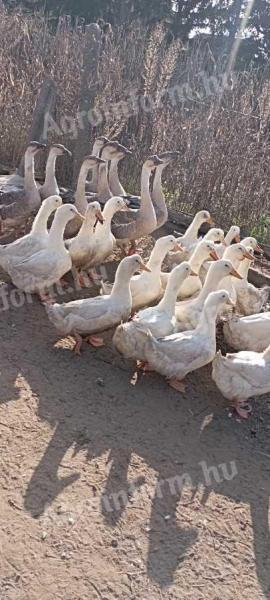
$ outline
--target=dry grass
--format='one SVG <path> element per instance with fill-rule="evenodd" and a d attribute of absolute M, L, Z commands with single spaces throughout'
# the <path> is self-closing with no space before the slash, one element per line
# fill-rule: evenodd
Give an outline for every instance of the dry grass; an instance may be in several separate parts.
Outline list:
<path fill-rule="evenodd" d="M 251 230 L 270 210 L 270 181 L 268 176 L 269 148 L 270 86 L 267 69 L 236 73 L 221 95 L 207 93 L 200 73 L 204 72 L 219 79 L 224 71 L 225 57 L 215 60 L 207 43 L 203 42 L 191 48 L 184 48 L 180 41 L 168 41 L 166 30 L 161 25 L 147 33 L 138 23 L 128 30 L 115 30 L 105 43 L 99 69 L 96 105 L 108 116 L 95 132 L 118 138 L 134 150 L 133 160 L 122 166 L 127 189 L 136 192 L 141 162 L 149 152 L 178 148 L 181 152 L 181 160 L 167 171 L 166 187 L 169 200 L 173 207 L 191 212 L 206 206 L 212 211 L 217 222 L 226 227 L 232 222 L 240 223 Z M 56 32 L 52 32 L 43 15 L 33 17 L 17 14 L 9 15 L 0 7 L 0 162 L 16 165 L 23 150 L 36 98 L 46 72 L 50 73 L 56 83 L 58 91 L 56 120 L 59 124 L 64 114 L 75 118 L 78 108 L 85 33 L 82 27 L 71 28 L 68 18 L 61 21 Z M 154 109 L 147 112 L 140 110 L 119 115 L 107 114 L 110 104 L 129 99 L 131 93 L 151 97 Z M 160 104 L 160 91 L 180 83 L 187 84 L 185 100 L 174 105 L 168 97 Z M 74 149 L 74 141 L 69 134 L 64 134 L 57 140 Z M 60 165 L 59 177 L 65 185 L 70 182 L 69 173 Z"/>

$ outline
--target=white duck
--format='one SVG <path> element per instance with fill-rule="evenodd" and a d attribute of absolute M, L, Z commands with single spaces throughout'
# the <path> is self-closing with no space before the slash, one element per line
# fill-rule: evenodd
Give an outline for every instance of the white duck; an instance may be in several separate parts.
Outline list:
<path fill-rule="evenodd" d="M 179 290 L 178 297 L 179 300 L 183 299 L 190 298 L 201 291 L 202 287 L 202 283 L 199 275 L 201 267 L 203 263 L 211 258 L 214 260 L 218 260 L 218 256 L 216 252 L 214 242 L 204 239 L 194 246 L 195 248 L 188 262 L 190 265 L 193 272 L 196 276 L 191 276 L 187 278 Z M 169 273 L 161 273 L 162 287 L 165 288 L 167 284 Z"/>
<path fill-rule="evenodd" d="M 70 204 L 66 204 L 57 209 L 49 234 L 47 243 L 45 247 L 27 258 L 16 261 L 9 267 L 8 271 L 14 285 L 25 292 L 34 293 L 38 293 L 42 299 L 46 299 L 46 295 L 48 288 L 57 282 L 71 269 L 72 263 L 69 253 L 65 247 L 63 238 L 66 225 L 70 220 L 79 214 L 75 206 Z M 84 220 L 83 215 L 80 219 Z"/>
<path fill-rule="evenodd" d="M 183 247 L 183 251 L 176 254 L 173 258 L 178 263 L 184 260 L 188 260 L 194 247 L 194 245 L 198 243 L 198 234 L 201 227 L 204 223 L 208 223 L 212 225 L 213 221 L 211 216 L 209 212 L 205 210 L 197 212 L 194 217 L 192 222 L 189 226 L 186 231 L 181 237 L 180 233 L 178 238 L 177 236 L 177 241 L 179 241 Z"/>
<path fill-rule="evenodd" d="M 190 299 L 185 301 L 177 302 L 175 312 L 177 320 L 177 331 L 183 331 L 194 328 L 197 326 L 206 300 L 209 294 L 217 289 L 221 280 L 226 281 L 226 277 L 233 276 L 240 279 L 241 277 L 235 269 L 229 260 L 222 259 L 213 263 L 212 263 L 208 273 L 203 287 L 199 295 L 194 299 Z"/>
<path fill-rule="evenodd" d="M 61 144 L 54 143 L 50 148 L 48 157 L 46 165 L 46 172 L 45 179 L 44 183 L 39 189 L 40 196 L 42 200 L 54 195 L 59 195 L 60 192 L 56 177 L 56 160 L 58 156 L 62 156 L 66 155 L 70 157 L 72 156 L 71 152 Z"/>
<path fill-rule="evenodd" d="M 131 282 L 132 306 L 134 310 L 148 305 L 154 302 L 161 297 L 163 293 L 161 281 L 161 267 L 165 257 L 169 251 L 176 251 L 181 247 L 174 236 L 170 235 L 157 239 L 146 266 L 150 269 L 150 272 L 140 274 L 132 277 Z"/>
<path fill-rule="evenodd" d="M 135 254 L 133 256 L 124 258 L 119 265 L 116 272 L 114 285 L 110 295 L 102 296 L 79 300 L 60 305 L 56 304 L 46 307 L 49 318 L 59 332 L 63 335 L 71 334 L 75 337 L 76 341 L 75 349 L 76 353 L 80 353 L 82 342 L 82 335 L 87 337 L 87 341 L 96 347 L 103 345 L 103 340 L 93 335 L 93 334 L 102 332 L 117 325 L 123 320 L 127 320 L 130 314 L 132 305 L 132 300 L 130 288 L 130 280 L 133 274 L 139 270 L 143 270 L 148 271 L 148 267 L 145 266 L 140 256 Z"/>
<path fill-rule="evenodd" d="M 88 203 L 88 198 L 86 195 L 86 182 L 89 171 L 93 171 L 97 167 L 101 165 L 105 165 L 104 161 L 98 157 L 90 155 L 92 156 L 86 156 L 83 161 L 80 169 L 75 194 L 74 192 L 75 206 L 80 214 L 84 215 L 87 209 Z M 70 238 L 76 236 L 81 227 L 81 221 L 80 217 L 78 217 L 69 222 L 66 228 L 65 233 L 65 237 Z M 95 199 L 94 196 L 89 196 L 91 201 Z"/>
<path fill-rule="evenodd" d="M 85 219 L 77 236 L 65 241 L 65 245 L 69 252 L 71 257 L 73 266 L 76 268 L 82 268 L 88 265 L 93 257 L 95 250 L 95 235 L 94 231 L 97 220 L 101 223 L 105 222 L 102 214 L 100 204 L 96 201 L 88 204 L 85 214 Z"/>
<path fill-rule="evenodd" d="M 114 248 L 116 245 L 116 241 L 111 229 L 111 225 L 113 217 L 118 211 L 127 210 L 127 205 L 124 199 L 119 196 L 114 196 L 107 201 L 102 212 L 103 223 L 100 222 L 96 224 L 94 240 L 95 238 L 95 246 L 93 254 L 87 266 L 90 268 L 102 264 L 108 256 L 112 253 Z"/>
<path fill-rule="evenodd" d="M 141 354 L 140 359 L 147 363 L 148 368 L 156 371 L 167 378 L 170 385 L 178 391 L 184 392 L 184 387 L 183 380 L 187 374 L 207 364 L 212 361 L 216 353 L 216 318 L 219 310 L 225 304 L 232 304 L 227 292 L 222 290 L 210 294 L 207 299 L 204 306 L 196 329 L 182 333 L 173 334 L 157 340 L 152 335 L 148 329 L 139 324 L 137 325 L 138 331 L 136 335 Z"/>
<path fill-rule="evenodd" d="M 238 226 L 231 226 L 231 227 L 225 237 L 223 243 L 222 241 L 221 245 L 216 248 L 219 258 L 222 258 L 227 247 L 229 247 L 232 243 L 234 241 L 239 244 L 241 240 L 240 235 L 240 227 Z"/>
<path fill-rule="evenodd" d="M 248 350 L 260 352 L 264 351 L 268 345 L 270 338 L 270 311 L 243 317 L 233 316 L 228 322 L 224 323 L 223 330 L 226 342 L 233 348 L 237 350 Z"/>
<path fill-rule="evenodd" d="M 270 287 L 265 285 L 263 288 L 256 288 L 252 283 L 248 282 L 248 273 L 253 261 L 246 257 L 240 264 L 239 269 L 238 269 L 243 279 L 240 281 L 235 282 L 235 288 L 237 296 L 236 308 L 239 313 L 246 316 L 258 313 L 260 312 L 267 301 L 269 297 Z M 252 256 L 253 254 L 254 243 L 253 248 L 247 248 Z M 250 241 L 250 238 L 246 239 Z M 245 240 L 243 240 L 242 245 Z"/>
<path fill-rule="evenodd" d="M 147 308 L 138 312 L 132 321 L 119 325 L 114 335 L 113 342 L 117 349 L 128 358 L 139 359 L 136 334 L 137 330 L 136 324 L 139 324 L 146 327 L 154 337 L 159 338 L 173 333 L 176 323 L 175 314 L 175 304 L 179 288 L 184 281 L 192 272 L 190 265 L 186 261 L 176 266 L 170 274 L 168 284 L 163 298 L 156 306 Z"/>
<path fill-rule="evenodd" d="M 216 356 L 213 363 L 212 377 L 224 397 L 231 401 L 236 411 L 240 417 L 247 418 L 251 411 L 251 407 L 247 401 L 250 397 L 266 394 L 270 392 L 270 345 L 264 351 L 260 353 L 249 351 L 244 351 L 234 354 L 227 354 L 225 358 L 219 352 Z"/>
<path fill-rule="evenodd" d="M 53 212 L 62 205 L 62 200 L 60 196 L 55 195 L 44 200 L 33 222 L 30 233 L 20 238 L 9 244 L 0 246 L 0 264 L 3 269 L 8 269 L 8 265 L 12 264 L 13 261 L 18 262 L 18 260 L 25 258 L 45 247 L 48 241 L 49 236 L 47 226 L 48 219 Z"/>
<path fill-rule="evenodd" d="M 209 230 L 204 239 L 209 235 L 212 240 L 211 233 L 213 231 L 222 231 L 223 235 L 223 242 L 216 244 L 215 249 L 217 253 L 219 258 L 223 258 L 225 250 L 229 247 L 234 239 L 238 244 L 240 241 L 240 227 L 236 226 L 232 226 L 229 231 L 224 238 L 224 231 L 214 228 Z M 202 265 L 200 272 L 200 277 L 203 284 L 207 273 L 212 263 L 208 261 Z M 216 242 L 221 241 L 219 240 L 215 240 Z"/>
<path fill-rule="evenodd" d="M 202 240 L 207 241 L 213 242 L 216 244 L 216 248 L 219 248 L 220 246 L 224 241 L 224 232 L 222 229 L 213 227 L 208 230 L 208 232 L 203 236 L 205 237 L 198 238 L 196 242 L 191 246 L 191 251 L 193 252 Z"/>
<path fill-rule="evenodd" d="M 154 247 L 146 264 L 149 268 L 150 272 L 134 276 L 131 280 L 132 305 L 134 310 L 138 309 L 153 303 L 163 295 L 163 291 L 161 279 L 161 267 L 165 257 L 169 251 L 176 251 L 181 247 L 174 236 L 169 235 L 159 238 L 156 242 Z M 102 285 L 103 293 L 108 293 L 111 288 L 111 284 L 106 283 Z"/>
<path fill-rule="evenodd" d="M 241 239 L 241 244 L 245 246 L 245 247 L 249 249 L 250 248 L 255 252 L 260 253 L 258 254 L 263 254 L 263 250 L 261 246 L 258 243 L 255 237 L 247 237 L 242 240 Z"/>
<path fill-rule="evenodd" d="M 246 258 L 253 261 L 253 256 L 247 248 L 242 244 L 238 243 L 227 247 L 222 257 L 231 261 L 235 269 L 238 270 L 240 263 Z M 236 304 L 237 298 L 237 293 L 234 284 L 236 280 L 231 277 L 224 280 L 226 281 L 221 281 L 219 285 L 219 289 L 226 289 L 228 292 L 234 304 Z"/>

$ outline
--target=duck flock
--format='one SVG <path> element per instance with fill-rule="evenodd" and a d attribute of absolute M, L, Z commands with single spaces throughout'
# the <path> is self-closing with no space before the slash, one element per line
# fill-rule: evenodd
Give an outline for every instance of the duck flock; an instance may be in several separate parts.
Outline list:
<path fill-rule="evenodd" d="M 119 180 L 118 163 L 132 153 L 121 144 L 101 136 L 95 140 L 91 155 L 85 157 L 81 166 L 75 191 L 59 189 L 55 173 L 57 157 L 71 154 L 62 144 L 52 144 L 47 158 L 45 182 L 42 186 L 35 179 L 34 157 L 45 148 L 44 144 L 32 141 L 26 150 L 24 179 L 15 174 L 2 179 L 0 190 L 0 224 L 2 236 L 11 230 L 22 236 L 11 243 L 0 245 L 0 265 L 16 287 L 26 293 L 38 294 L 44 304 L 49 319 L 61 336 L 72 335 L 75 341 L 74 351 L 80 355 L 83 340 L 96 348 L 105 344 L 100 334 L 114 327 L 113 345 L 125 357 L 137 361 L 137 367 L 146 371 L 155 371 L 164 376 L 171 387 L 183 393 L 185 389 L 184 379 L 187 374 L 211 362 L 213 379 L 225 398 L 229 400 L 240 417 L 247 418 L 251 410 L 248 398 L 270 392 L 270 312 L 262 311 L 269 297 L 269 287 L 258 289 L 248 282 L 249 269 L 254 260 L 254 253 L 263 253 L 255 238 L 240 239 L 240 227 L 233 225 L 225 236 L 223 230 L 215 227 L 208 211 L 203 210 L 197 213 L 184 235 L 168 235 L 158 238 L 147 261 L 143 261 L 136 247 L 136 241 L 151 234 L 166 223 L 168 215 L 162 184 L 163 169 L 178 157 L 179 152 L 166 152 L 148 157 L 142 167 L 140 197 L 127 194 Z M 96 296 L 58 304 L 50 291 L 71 270 L 82 287 L 88 279 L 98 285 Z M 123 256 L 118 266 L 113 283 L 101 281 L 96 268 L 104 265 L 117 246 Z M 216 326 L 220 321 L 223 325 L 223 333 L 227 344 L 239 352 L 224 356 L 216 352 Z M 198 231 L 204 223 L 209 223 L 209 231 L 202 239 Z M 31 223 L 31 232 L 25 233 L 29 219 Z"/>

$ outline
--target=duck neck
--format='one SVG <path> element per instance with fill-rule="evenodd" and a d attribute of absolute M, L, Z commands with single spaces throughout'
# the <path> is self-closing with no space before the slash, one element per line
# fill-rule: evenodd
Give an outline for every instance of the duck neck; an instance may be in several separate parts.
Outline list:
<path fill-rule="evenodd" d="M 56 212 L 51 228 L 49 232 L 49 247 L 50 249 L 55 248 L 57 248 L 57 250 L 61 249 L 65 250 L 64 239 L 64 233 L 67 222 L 66 220 L 63 220 L 63 216 L 58 212 L 60 211 L 56 211 Z"/>
<path fill-rule="evenodd" d="M 153 206 L 150 191 L 150 176 L 151 172 L 150 169 L 145 166 L 144 165 L 142 169 L 141 180 L 141 200 L 140 213 L 149 215 L 149 211 L 153 211 L 154 216 L 155 214 L 154 208 Z"/>
<path fill-rule="evenodd" d="M 26 151 L 25 156 L 25 170 L 24 183 L 25 191 L 28 192 L 32 192 L 33 190 L 37 190 L 37 187 L 35 179 L 35 173 L 34 156 L 32 152 L 30 152 Z"/>
<path fill-rule="evenodd" d="M 78 178 L 77 186 L 75 194 L 75 205 L 79 212 L 83 214 L 85 213 L 88 205 L 86 198 L 85 191 L 86 181 L 88 173 L 89 170 L 87 166 L 83 164 L 81 167 Z"/>
<path fill-rule="evenodd" d="M 180 286 L 181 285 L 177 285 L 169 276 L 169 280 L 165 290 L 164 296 L 158 305 L 158 309 L 163 311 L 168 315 L 171 317 L 174 315 L 175 311 L 175 307 Z"/>
<path fill-rule="evenodd" d="M 99 233 L 107 236 L 111 231 L 111 225 L 112 219 L 115 213 L 116 212 L 114 207 L 110 204 L 110 200 L 108 200 L 104 207 L 102 214 L 104 219 L 104 223 L 102 225 L 99 221 L 97 224 L 95 230 L 97 235 Z"/>
<path fill-rule="evenodd" d="M 187 229 L 183 237 L 183 240 L 188 241 L 192 241 L 197 239 L 199 230 L 201 225 L 201 223 L 199 223 L 196 217 L 195 215 L 195 217 L 190 225 Z"/>
<path fill-rule="evenodd" d="M 168 215 L 168 210 L 166 204 L 162 186 L 162 176 L 165 165 L 161 165 L 156 168 L 153 183 L 152 200 L 156 213 L 159 225 L 167 221 Z"/>
<path fill-rule="evenodd" d="M 94 231 L 94 227 L 96 220 L 95 216 L 88 219 L 86 217 L 76 237 L 79 240 L 85 239 L 89 239 L 89 236 L 93 235 Z"/>
<path fill-rule="evenodd" d="M 216 290 L 218 286 L 219 280 L 216 275 L 217 274 L 212 271 L 212 266 L 211 266 L 207 274 L 204 285 L 198 297 L 198 301 L 203 304 L 207 298 L 210 293 Z"/>
<path fill-rule="evenodd" d="M 231 245 L 235 235 L 233 232 L 229 230 L 224 239 L 225 244 L 226 246 L 230 246 Z"/>
<path fill-rule="evenodd" d="M 56 167 L 56 155 L 52 150 L 49 154 L 46 166 L 46 170 L 45 181 L 44 185 L 54 189 L 59 190 L 57 182 L 55 173 Z"/>
<path fill-rule="evenodd" d="M 126 195 L 126 193 L 123 187 L 120 182 L 118 169 L 119 159 L 113 159 L 110 164 L 109 172 L 108 176 L 109 182 L 109 187 L 113 195 Z"/>
<path fill-rule="evenodd" d="M 204 306 L 202 313 L 200 317 L 198 325 L 195 332 L 209 336 L 214 342 L 216 339 L 216 320 L 218 312 L 218 305 L 214 306 Z"/>
<path fill-rule="evenodd" d="M 101 164 L 99 165 L 98 176 L 97 195 L 99 199 L 107 200 L 112 197 L 112 195 L 108 182 L 108 164 L 106 161 L 106 164 Z"/>
<path fill-rule="evenodd" d="M 189 261 L 189 264 L 192 269 L 195 273 L 199 273 L 201 267 L 205 259 L 202 255 L 200 247 L 196 248 L 191 257 Z"/>
<path fill-rule="evenodd" d="M 164 260 L 167 253 L 167 248 L 166 250 L 162 250 L 155 245 L 150 255 L 150 257 L 147 263 L 147 266 L 151 269 L 152 273 L 154 271 L 159 272 L 161 269 L 162 263 Z"/>
<path fill-rule="evenodd" d="M 31 230 L 31 233 L 36 235 L 41 234 L 47 233 L 47 222 L 49 217 L 52 212 L 52 209 L 46 205 L 46 202 L 43 202 L 33 222 Z"/>
<path fill-rule="evenodd" d="M 130 282 L 131 276 L 125 273 L 123 269 L 123 264 L 122 266 L 120 262 L 120 265 L 117 270 L 115 277 L 115 279 L 111 293 L 111 298 L 121 298 L 121 302 L 124 300 L 130 301 L 130 305 L 132 302 L 130 287 Z"/>
<path fill-rule="evenodd" d="M 244 280 L 247 280 L 249 270 L 252 263 L 252 261 L 246 258 L 242 261 L 241 260 L 238 269 L 238 271 Z"/>

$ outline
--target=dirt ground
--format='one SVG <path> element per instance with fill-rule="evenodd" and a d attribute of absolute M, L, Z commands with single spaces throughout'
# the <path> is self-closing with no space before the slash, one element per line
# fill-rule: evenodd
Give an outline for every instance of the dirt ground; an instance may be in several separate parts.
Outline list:
<path fill-rule="evenodd" d="M 253 600 L 270 598 L 270 563 L 269 510 L 270 476 L 270 397 L 253 402 L 254 415 L 246 422 L 239 422 L 230 415 L 227 405 L 211 380 L 209 367 L 190 375 L 185 396 L 177 393 L 168 387 L 162 378 L 154 374 L 141 375 L 133 386 L 134 365 L 123 360 L 111 347 L 108 336 L 106 348 L 95 350 L 85 345 L 80 359 L 71 352 L 73 341 L 69 338 L 59 341 L 42 305 L 35 299 L 33 304 L 25 303 L 20 307 L 10 306 L 0 314 L 1 341 L 0 470 L 1 523 L 0 600 L 7 600 L 202 600 Z M 74 297 L 68 290 L 63 300 Z"/>

